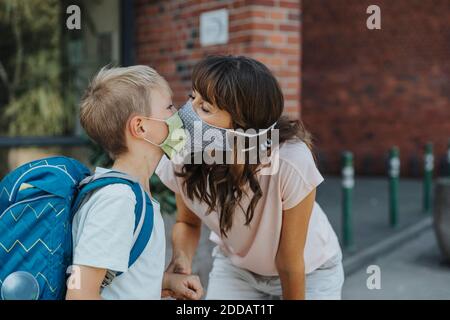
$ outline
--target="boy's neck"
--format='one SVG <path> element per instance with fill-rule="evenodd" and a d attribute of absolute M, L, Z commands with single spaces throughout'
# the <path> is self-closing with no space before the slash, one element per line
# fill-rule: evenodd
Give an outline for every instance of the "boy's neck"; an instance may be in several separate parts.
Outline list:
<path fill-rule="evenodd" d="M 149 181 L 155 170 L 163 154 L 158 154 L 141 157 L 136 157 L 129 154 L 125 154 L 117 158 L 114 162 L 112 169 L 120 171 L 138 179 L 144 190 L 150 194 L 150 186 Z"/>

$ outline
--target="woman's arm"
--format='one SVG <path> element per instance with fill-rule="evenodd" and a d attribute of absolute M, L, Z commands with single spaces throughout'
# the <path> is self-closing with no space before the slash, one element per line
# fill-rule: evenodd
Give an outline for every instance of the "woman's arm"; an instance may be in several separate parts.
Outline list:
<path fill-rule="evenodd" d="M 316 188 L 311 193 L 296 206 L 283 212 L 283 220 L 279 246 L 276 258 L 276 266 L 279 273 L 282 287 L 283 299 L 290 300 L 305 298 L 305 279 L 304 250 L 310 217 L 315 200 Z"/>
<path fill-rule="evenodd" d="M 177 210 L 178 210 L 177 219 L 172 231 L 172 245 L 173 247 L 172 260 L 167 270 L 168 272 L 188 274 L 191 274 L 192 270 L 192 261 L 198 245 L 201 231 L 201 221 L 185 204 L 180 195 L 176 194 L 176 198 Z"/>

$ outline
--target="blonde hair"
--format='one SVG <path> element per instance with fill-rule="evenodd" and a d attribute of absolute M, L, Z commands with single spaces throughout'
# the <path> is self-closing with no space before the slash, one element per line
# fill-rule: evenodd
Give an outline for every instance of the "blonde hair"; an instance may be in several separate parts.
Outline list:
<path fill-rule="evenodd" d="M 166 92 L 167 94 L 172 95 L 170 88 L 165 79 L 156 72 L 153 68 L 142 65 L 113 68 L 103 67 L 93 79 L 85 92 L 80 105 L 80 122 L 86 132 L 90 138 L 108 152 L 111 158 L 115 158 L 119 155 L 127 151 L 125 139 L 125 128 L 130 117 L 134 114 L 149 116 L 151 105 L 151 96 L 152 90 L 158 89 Z"/>

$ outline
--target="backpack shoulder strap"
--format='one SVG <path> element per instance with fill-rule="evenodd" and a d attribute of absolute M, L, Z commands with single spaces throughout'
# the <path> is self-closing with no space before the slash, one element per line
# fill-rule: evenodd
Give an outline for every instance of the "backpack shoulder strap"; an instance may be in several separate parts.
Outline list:
<path fill-rule="evenodd" d="M 141 200 L 137 201 L 135 210 L 136 214 L 136 220 L 140 219 L 138 224 L 137 224 L 135 229 L 133 241 L 134 241 L 130 254 L 129 265 L 130 268 L 143 252 L 149 241 L 153 230 L 154 218 L 154 214 L 153 205 L 149 197 L 140 185 L 139 183 L 136 183 L 133 188 L 136 198 Z"/>
<path fill-rule="evenodd" d="M 129 263 L 129 267 L 131 267 L 141 254 L 145 248 L 151 236 L 153 228 L 153 217 L 154 213 L 152 204 L 148 196 L 138 182 L 128 175 L 119 172 L 112 171 L 99 175 L 90 176 L 81 181 L 79 187 L 79 192 L 72 207 L 72 219 L 87 196 L 93 192 L 102 188 L 108 185 L 120 183 L 130 186 L 134 193 L 136 198 L 135 215 L 135 222 L 132 248 L 130 254 Z"/>

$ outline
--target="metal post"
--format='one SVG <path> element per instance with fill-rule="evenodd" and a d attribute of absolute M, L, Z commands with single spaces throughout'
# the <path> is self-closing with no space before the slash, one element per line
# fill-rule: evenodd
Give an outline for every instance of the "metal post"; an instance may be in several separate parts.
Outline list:
<path fill-rule="evenodd" d="M 390 225 L 394 228 L 398 227 L 398 211 L 399 213 L 398 206 L 399 208 L 398 199 L 399 178 L 400 174 L 400 162 L 399 151 L 398 147 L 394 147 L 390 149 L 389 160 L 389 213 Z"/>
<path fill-rule="evenodd" d="M 424 191 L 423 200 L 423 209 L 425 213 L 430 213 L 431 209 L 432 195 L 432 180 L 433 176 L 434 164 L 433 148 L 432 143 L 427 143 L 425 147 L 424 164 L 424 172 L 423 193 Z"/>
<path fill-rule="evenodd" d="M 447 153 L 447 176 L 449 176 L 450 178 L 450 140 L 449 138 Z"/>
<path fill-rule="evenodd" d="M 344 152 L 342 156 L 342 187 L 343 193 L 342 206 L 343 222 L 342 226 L 343 238 L 343 244 L 345 248 L 351 248 L 353 245 L 352 215 L 352 197 L 354 185 L 354 177 L 353 156 L 351 152 Z"/>

